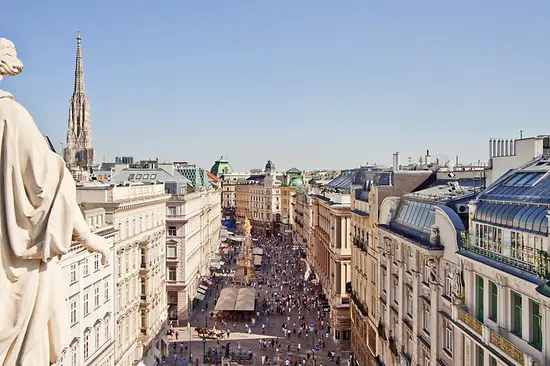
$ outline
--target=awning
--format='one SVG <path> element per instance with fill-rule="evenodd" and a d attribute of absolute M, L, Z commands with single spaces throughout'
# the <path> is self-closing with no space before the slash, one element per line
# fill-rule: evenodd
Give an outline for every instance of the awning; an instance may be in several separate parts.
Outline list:
<path fill-rule="evenodd" d="M 262 256 L 256 256 L 258 255 L 254 256 L 253 262 L 254 266 L 261 266 L 262 264 Z"/>
<path fill-rule="evenodd" d="M 199 284 L 199 289 L 201 289 L 205 291 L 208 290 L 208 287 L 202 284 L 200 286 Z"/>
<path fill-rule="evenodd" d="M 197 293 L 206 294 L 206 290 L 199 287 L 197 290 Z"/>
<path fill-rule="evenodd" d="M 195 299 L 199 300 L 203 300 L 205 298 L 205 294 L 199 293 L 199 292 L 195 295 Z"/>
<path fill-rule="evenodd" d="M 255 308 L 255 299 L 256 293 L 255 289 L 251 288 L 243 288 L 239 290 L 237 300 L 235 304 L 235 311 L 253 311 Z"/>
<path fill-rule="evenodd" d="M 216 304 L 215 311 L 253 311 L 255 307 L 255 302 L 256 292 L 254 288 L 226 288 L 221 291 L 220 295 Z"/>
<path fill-rule="evenodd" d="M 213 282 L 209 279 L 205 279 L 204 282 L 205 282 L 210 286 L 212 286 Z"/>

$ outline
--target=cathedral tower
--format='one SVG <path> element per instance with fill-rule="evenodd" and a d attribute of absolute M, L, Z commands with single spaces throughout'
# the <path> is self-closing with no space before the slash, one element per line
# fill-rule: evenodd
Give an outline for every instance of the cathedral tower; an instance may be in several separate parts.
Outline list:
<path fill-rule="evenodd" d="M 93 165 L 94 153 L 92 142 L 91 127 L 88 98 L 85 92 L 80 30 L 77 36 L 77 42 L 76 63 L 73 94 L 70 100 L 69 115 L 67 137 L 67 144 L 64 153 L 64 158 L 67 165 L 78 165 L 81 167 L 87 167 Z"/>

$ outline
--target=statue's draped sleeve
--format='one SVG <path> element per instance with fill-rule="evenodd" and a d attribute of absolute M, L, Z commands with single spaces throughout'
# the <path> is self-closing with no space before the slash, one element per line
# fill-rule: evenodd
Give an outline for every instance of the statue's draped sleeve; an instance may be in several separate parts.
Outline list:
<path fill-rule="evenodd" d="M 51 150 L 29 114 L 23 107 L 9 98 L 1 98 L 0 103 L 9 105 L 8 109 L 0 104 L 0 118 L 2 118 L 1 146 L 2 182 L 2 216 L 6 221 L 2 228 L 2 236 L 8 240 L 9 246 L 15 259 L 41 259 L 45 262 L 57 255 L 66 253 L 70 247 L 73 228 L 72 215 L 81 213 L 72 211 L 76 197 L 75 182 L 65 166 L 62 158 Z M 17 268 L 13 274 L 17 278 Z"/>
<path fill-rule="evenodd" d="M 19 365 L 26 366 L 43 365 L 55 362 L 69 342 L 69 327 L 65 303 L 66 289 L 58 255 L 66 253 L 70 249 L 75 215 L 82 215 L 76 203 L 76 189 L 75 184 L 61 157 L 50 150 L 48 145 L 28 112 L 7 93 L 0 90 L 0 307 L 2 314 L 0 321 L 0 365 Z"/>

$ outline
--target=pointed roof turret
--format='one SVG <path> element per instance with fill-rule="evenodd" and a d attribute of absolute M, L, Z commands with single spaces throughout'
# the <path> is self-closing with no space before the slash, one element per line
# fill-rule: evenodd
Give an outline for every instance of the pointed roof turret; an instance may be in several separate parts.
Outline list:
<path fill-rule="evenodd" d="M 80 93 L 85 94 L 84 79 L 84 74 L 82 56 L 80 31 L 78 31 L 77 36 L 77 42 L 76 65 L 75 69 L 74 90 L 74 94 Z"/>

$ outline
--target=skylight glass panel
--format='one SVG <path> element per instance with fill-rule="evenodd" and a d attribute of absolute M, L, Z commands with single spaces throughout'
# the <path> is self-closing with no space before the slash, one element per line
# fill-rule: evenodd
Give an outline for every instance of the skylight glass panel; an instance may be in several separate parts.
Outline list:
<path fill-rule="evenodd" d="M 525 173 L 517 173 L 511 177 L 506 183 L 508 185 L 513 185 L 522 178 L 523 178 L 524 174 Z"/>
<path fill-rule="evenodd" d="M 542 173 L 542 172 L 540 173 L 533 173 L 533 177 L 528 181 L 524 184 L 527 185 L 533 185 L 546 173 Z"/>
<path fill-rule="evenodd" d="M 531 179 L 532 179 L 535 174 L 533 173 L 528 173 L 524 175 L 523 175 L 520 180 L 513 184 L 518 185 L 524 185 Z"/>

